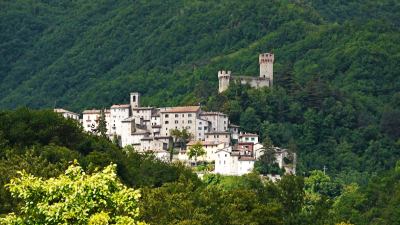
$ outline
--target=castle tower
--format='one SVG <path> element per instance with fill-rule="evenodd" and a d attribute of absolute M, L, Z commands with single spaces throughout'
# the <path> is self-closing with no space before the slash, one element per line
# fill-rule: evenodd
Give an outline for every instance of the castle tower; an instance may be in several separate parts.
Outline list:
<path fill-rule="evenodd" d="M 268 86 L 272 86 L 273 84 L 273 68 L 274 58 L 274 54 L 270 53 L 263 53 L 259 55 L 260 73 L 260 78 L 264 78 L 264 79 L 268 78 L 270 82 L 270 85 Z"/>
<path fill-rule="evenodd" d="M 219 87 L 219 93 L 221 93 L 226 90 L 228 89 L 230 80 L 231 72 L 232 71 L 227 71 L 221 70 L 223 71 L 218 71 Z"/>
<path fill-rule="evenodd" d="M 131 108 L 135 108 L 140 107 L 140 93 L 136 92 L 132 92 L 131 94 L 130 92 L 130 102 Z"/>

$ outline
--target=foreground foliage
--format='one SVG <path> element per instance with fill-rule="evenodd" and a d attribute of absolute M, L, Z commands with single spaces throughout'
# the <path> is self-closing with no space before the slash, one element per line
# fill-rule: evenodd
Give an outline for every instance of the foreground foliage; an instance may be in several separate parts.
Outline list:
<path fill-rule="evenodd" d="M 306 176 L 283 176 L 281 180 L 274 183 L 256 173 L 238 177 L 206 174 L 202 183 L 189 169 L 179 164 L 168 164 L 158 161 L 151 155 L 141 155 L 127 149 L 122 150 L 107 139 L 87 134 L 73 121 L 65 119 L 50 111 L 38 111 L 25 109 L 0 113 L 0 202 L 2 223 L 25 220 L 31 215 L 31 219 L 44 221 L 53 216 L 58 216 L 55 220 L 64 218 L 79 219 L 76 223 L 106 224 L 119 222 L 117 215 L 131 217 L 137 220 L 152 224 L 192 224 L 211 225 L 246 224 L 259 225 L 266 224 L 289 225 L 331 225 L 342 224 L 375 225 L 398 224 L 400 219 L 400 162 L 386 170 L 371 174 L 362 179 L 352 179 L 342 176 L 333 176 L 321 171 L 307 171 Z M 140 187 L 142 198 L 137 202 L 137 191 L 129 192 Z M 82 168 L 75 166 L 67 167 L 77 158 Z M 137 208 L 141 209 L 139 217 L 135 218 Z M 127 220 L 119 223 L 127 224 L 131 219 Z M 86 209 L 92 209 L 85 215 Z M 267 164 L 271 158 L 266 158 Z M 6 189 L 4 184 L 10 184 Z M 99 171 L 95 168 L 104 168 Z M 21 174 L 17 171 L 26 171 Z"/>
<path fill-rule="evenodd" d="M 9 224 L 122 224 L 132 225 L 137 224 L 144 224 L 136 220 L 139 214 L 139 209 L 137 205 L 140 195 L 139 191 L 134 189 L 125 187 L 119 180 L 116 173 L 116 165 L 112 165 L 105 167 L 102 171 L 87 175 L 79 165 L 70 165 L 63 175 L 56 178 L 52 178 L 44 180 L 27 173 L 25 171 L 19 172 L 19 177 L 11 180 L 7 187 L 10 191 L 13 197 L 21 199 L 23 203 L 21 208 L 17 211 L 8 215 L 4 218 L 0 219 L 0 223 Z"/>

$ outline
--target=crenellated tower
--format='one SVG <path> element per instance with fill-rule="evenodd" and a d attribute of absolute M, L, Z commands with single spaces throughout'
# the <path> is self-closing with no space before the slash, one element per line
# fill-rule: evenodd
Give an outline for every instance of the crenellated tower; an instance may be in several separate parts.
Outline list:
<path fill-rule="evenodd" d="M 267 79 L 269 79 L 269 86 L 271 87 L 273 84 L 273 68 L 274 58 L 274 54 L 270 53 L 263 53 L 259 55 L 260 73 L 260 78 Z"/>
<path fill-rule="evenodd" d="M 223 71 L 218 71 L 219 87 L 219 93 L 221 93 L 226 90 L 228 89 L 230 80 L 231 78 L 231 71 L 227 71 L 221 70 Z"/>

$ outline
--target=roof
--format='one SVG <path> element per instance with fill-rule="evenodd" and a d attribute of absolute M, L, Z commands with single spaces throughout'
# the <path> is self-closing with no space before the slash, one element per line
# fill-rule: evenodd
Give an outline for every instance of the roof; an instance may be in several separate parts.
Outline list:
<path fill-rule="evenodd" d="M 81 113 L 86 114 L 100 114 L 100 110 L 95 109 L 91 109 L 89 110 L 85 110 Z"/>
<path fill-rule="evenodd" d="M 172 139 L 172 137 L 170 136 L 155 136 L 154 139 Z"/>
<path fill-rule="evenodd" d="M 223 142 L 207 141 L 190 141 L 187 145 L 187 146 L 191 146 L 197 143 L 198 142 L 199 142 L 204 146 L 209 145 L 207 146 L 212 145 L 218 145 L 223 143 Z"/>
<path fill-rule="evenodd" d="M 130 134 L 133 135 L 137 135 L 150 134 L 150 132 L 146 131 L 138 131 Z"/>
<path fill-rule="evenodd" d="M 111 108 L 130 108 L 130 104 L 114 104 L 116 105 L 112 105 Z"/>
<path fill-rule="evenodd" d="M 227 115 L 221 112 L 202 112 L 201 115 L 206 115 L 204 116 L 211 115 L 218 115 L 227 116 Z"/>
<path fill-rule="evenodd" d="M 135 117 L 129 117 L 124 119 L 120 122 L 130 122 L 135 120 Z"/>
<path fill-rule="evenodd" d="M 54 112 L 59 113 L 68 113 L 76 115 L 80 115 L 78 114 L 73 112 L 60 108 L 56 108 L 55 107 Z"/>
<path fill-rule="evenodd" d="M 224 131 L 218 131 L 220 132 L 216 131 L 214 132 L 209 132 L 205 133 L 205 135 L 210 134 L 230 134 L 230 132 Z"/>
<path fill-rule="evenodd" d="M 180 106 L 178 107 L 173 107 L 169 108 L 164 111 L 160 112 L 163 113 L 170 113 L 187 112 L 196 112 L 200 110 L 200 106 Z"/>
<path fill-rule="evenodd" d="M 240 156 L 238 160 L 241 161 L 253 161 L 257 160 L 253 157 L 246 156 L 242 156 L 241 158 Z"/>
<path fill-rule="evenodd" d="M 230 147 L 225 147 L 227 148 L 219 149 L 217 150 L 216 153 L 219 152 L 223 151 L 229 153 L 230 153 L 230 149 L 229 151 Z"/>
<path fill-rule="evenodd" d="M 152 110 L 156 108 L 153 107 L 135 107 L 131 109 L 135 110 Z"/>
<path fill-rule="evenodd" d="M 258 137 L 258 135 L 257 134 L 247 133 L 243 133 L 245 134 L 240 134 L 241 137 Z"/>
<path fill-rule="evenodd" d="M 240 142 L 236 144 L 239 145 L 254 145 L 252 146 L 256 145 L 252 142 Z"/>
<path fill-rule="evenodd" d="M 144 137 L 140 140 L 153 140 L 153 137 Z"/>

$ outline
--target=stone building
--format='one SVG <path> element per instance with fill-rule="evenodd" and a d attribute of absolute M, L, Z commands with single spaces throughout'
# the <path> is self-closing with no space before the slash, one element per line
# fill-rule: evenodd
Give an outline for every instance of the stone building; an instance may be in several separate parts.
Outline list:
<path fill-rule="evenodd" d="M 273 87 L 273 72 L 274 54 L 270 53 L 263 53 L 259 55 L 259 77 L 245 76 L 238 76 L 232 75 L 232 71 L 226 71 L 224 70 L 218 71 L 219 87 L 219 94 L 228 89 L 230 82 L 234 82 L 239 83 L 244 85 L 247 84 L 254 88 L 269 87 Z"/>
<path fill-rule="evenodd" d="M 54 111 L 55 112 L 63 116 L 63 117 L 68 119 L 69 118 L 79 121 L 79 114 L 73 112 L 60 108 L 55 108 Z"/>

